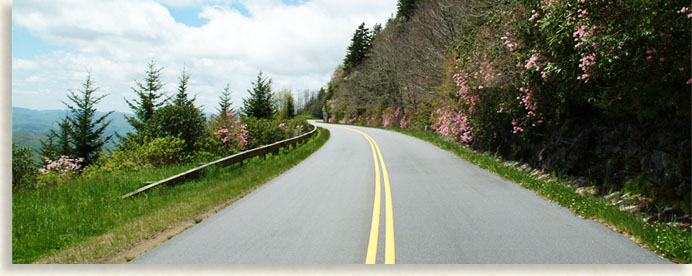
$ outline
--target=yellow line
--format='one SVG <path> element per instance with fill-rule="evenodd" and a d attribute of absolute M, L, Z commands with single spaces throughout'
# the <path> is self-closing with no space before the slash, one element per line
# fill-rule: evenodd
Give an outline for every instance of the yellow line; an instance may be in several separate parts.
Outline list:
<path fill-rule="evenodd" d="M 395 248 L 394 235 L 393 216 L 393 212 L 391 190 L 387 169 L 383 158 L 380 150 L 377 144 L 374 139 L 370 138 L 375 145 L 382 167 L 384 177 L 385 193 L 385 202 L 386 224 L 385 257 L 385 264 L 395 264 Z"/>
<path fill-rule="evenodd" d="M 376 262 L 377 250 L 378 242 L 379 226 L 381 193 L 380 182 L 380 170 L 378 164 L 375 147 L 372 141 L 368 139 L 373 155 L 375 169 L 376 175 L 376 183 L 375 194 L 371 227 L 370 235 L 366 257 L 366 264 L 375 264 Z"/>
<path fill-rule="evenodd" d="M 370 236 L 366 258 L 366 264 L 375 264 L 376 262 L 379 227 L 381 188 L 380 187 L 380 170 L 378 164 L 378 158 L 381 165 L 384 178 L 385 192 L 385 212 L 386 216 L 385 227 L 385 264 L 395 264 L 395 250 L 393 220 L 393 213 L 391 191 L 387 169 L 379 147 L 373 138 L 364 132 L 354 129 L 338 126 L 338 127 L 350 130 L 361 134 L 367 139 L 371 147 L 375 164 L 376 176 L 376 183 L 375 196 L 371 226 Z"/>

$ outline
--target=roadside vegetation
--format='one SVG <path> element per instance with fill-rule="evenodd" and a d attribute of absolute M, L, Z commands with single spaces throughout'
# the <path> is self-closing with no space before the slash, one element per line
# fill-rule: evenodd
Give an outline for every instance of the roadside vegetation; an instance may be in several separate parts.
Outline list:
<path fill-rule="evenodd" d="M 255 158 L 230 167 L 207 170 L 203 178 L 171 187 L 160 187 L 131 199 L 121 199 L 122 195 L 141 187 L 146 182 L 159 180 L 232 154 L 300 135 L 313 129 L 305 118 L 322 116 L 320 108 L 324 92 L 305 92 L 301 101 L 296 101 L 291 91 L 285 89 L 279 93 L 273 90 L 271 78 L 260 72 L 240 110 L 234 110 L 229 85 L 221 93 L 217 113 L 208 118 L 197 105 L 189 84 L 192 75 L 185 68 L 181 71 L 174 95 L 169 95 L 163 90 L 164 84 L 160 79 L 162 69 L 152 60 L 147 66 L 144 79 L 132 86 L 133 98 L 125 100 L 135 115 L 126 118 L 133 131 L 122 135 L 105 135 L 104 130 L 110 123 L 108 117 L 112 112 L 97 114 L 95 107 L 108 94 L 101 94 L 94 80 L 88 75 L 80 90 L 69 91 L 66 116 L 57 121 L 58 128 L 50 131 L 38 149 L 12 147 L 12 259 L 13 263 L 28 263 L 43 258 L 49 262 L 95 262 L 181 220 L 188 218 L 262 184 L 301 161 L 325 142 L 329 135 L 325 129 L 299 147 L 262 159 Z M 95 247 L 89 241 L 103 239 L 104 235 L 110 235 L 108 241 Z M 37 163 L 30 156 L 37 151 L 42 157 L 44 164 Z M 104 150 L 104 145 L 110 141 L 118 141 L 113 150 Z"/>

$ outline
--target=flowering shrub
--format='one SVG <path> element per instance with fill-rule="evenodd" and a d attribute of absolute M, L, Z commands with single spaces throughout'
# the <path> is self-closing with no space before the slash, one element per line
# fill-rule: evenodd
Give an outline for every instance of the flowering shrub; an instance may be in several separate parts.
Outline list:
<path fill-rule="evenodd" d="M 234 112 L 230 112 L 224 116 L 223 116 L 222 120 L 223 124 L 214 134 L 215 137 L 220 139 L 221 143 L 228 146 L 236 148 L 240 148 L 244 147 L 247 143 L 247 125 L 241 123 L 239 119 L 233 119 Z"/>
<path fill-rule="evenodd" d="M 53 161 L 45 157 L 45 162 L 47 163 L 46 167 L 38 170 L 42 174 L 56 173 L 58 175 L 62 177 L 67 176 L 68 174 L 72 175 L 80 172 L 82 168 L 80 164 L 84 161 L 83 158 L 78 158 L 72 159 L 67 156 L 62 155 L 58 160 Z"/>
<path fill-rule="evenodd" d="M 432 126 L 433 130 L 438 133 L 464 143 L 471 143 L 473 139 L 472 133 L 473 129 L 470 123 L 469 118 L 463 111 L 454 111 L 447 108 L 439 108 L 435 113 L 437 119 Z"/>

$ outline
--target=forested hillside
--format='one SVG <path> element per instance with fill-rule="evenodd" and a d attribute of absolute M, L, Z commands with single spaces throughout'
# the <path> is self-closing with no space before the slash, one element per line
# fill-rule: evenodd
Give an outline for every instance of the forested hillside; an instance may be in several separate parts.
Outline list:
<path fill-rule="evenodd" d="M 351 123 L 364 125 L 431 130 L 480 151 L 494 153 L 506 159 L 528 162 L 533 166 L 576 178 L 579 185 L 594 184 L 601 194 L 618 190 L 644 196 L 659 206 L 671 206 L 685 213 L 690 214 L 690 116 L 690 93 L 692 85 L 690 58 L 690 36 L 692 12 L 687 1 L 599 1 L 577 0 L 513 1 L 401 0 L 397 14 L 385 26 L 361 27 L 356 30 L 342 66 L 336 69 L 329 84 L 324 106 L 330 122 Z"/>

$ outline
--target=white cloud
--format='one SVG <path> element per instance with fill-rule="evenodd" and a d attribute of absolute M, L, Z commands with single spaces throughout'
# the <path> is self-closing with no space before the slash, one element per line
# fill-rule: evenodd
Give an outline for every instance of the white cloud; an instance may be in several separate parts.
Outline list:
<path fill-rule="evenodd" d="M 235 107 L 240 106 L 259 70 L 271 77 L 277 90 L 284 87 L 293 89 L 296 93 L 305 89 L 316 90 L 329 80 L 332 70 L 342 61 L 352 33 L 361 22 L 371 25 L 385 22 L 396 9 L 396 0 L 378 1 L 357 0 L 353 1 L 314 0 L 299 6 L 288 6 L 277 0 L 229 1 L 171 0 L 157 2 L 151 1 L 67 1 L 19 1 L 13 7 L 13 25 L 27 30 L 33 35 L 49 43 L 69 50 L 41 54 L 31 59 L 13 58 L 13 105 L 32 108 L 62 108 L 61 100 L 66 100 L 67 89 L 79 89 L 89 68 L 103 93 L 110 94 L 98 108 L 130 112 L 123 98 L 134 96 L 129 87 L 143 78 L 147 62 L 154 58 L 159 66 L 164 66 L 163 77 L 169 95 L 174 92 L 177 78 L 184 64 L 192 75 L 190 89 L 198 95 L 198 102 L 206 106 L 207 112 L 213 112 L 223 86 L 230 81 Z M 204 5 L 199 16 L 210 21 L 202 27 L 190 27 L 175 21 L 163 4 L 178 7 Z M 243 5 L 252 16 L 247 17 L 229 6 L 230 2 Z"/>

